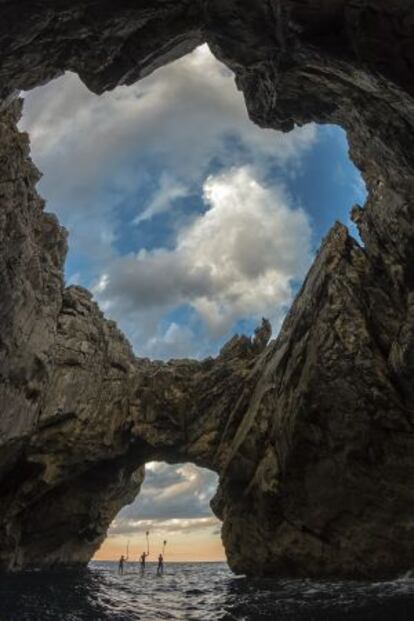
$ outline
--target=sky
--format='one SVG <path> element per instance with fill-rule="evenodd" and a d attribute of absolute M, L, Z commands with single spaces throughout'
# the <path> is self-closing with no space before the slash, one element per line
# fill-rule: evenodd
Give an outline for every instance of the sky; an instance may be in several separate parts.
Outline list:
<path fill-rule="evenodd" d="M 89 92 L 76 75 L 69 73 L 25 95 L 25 107 L 20 127 L 30 133 L 33 159 L 44 175 L 37 188 L 69 232 L 69 251 L 65 269 L 66 284 L 79 284 L 91 290 L 105 313 L 127 334 L 138 356 L 160 359 L 215 356 L 225 341 L 237 332 L 251 334 L 263 315 L 271 320 L 275 336 L 324 236 L 336 219 L 342 221 L 357 235 L 348 215 L 353 204 L 365 202 L 365 186 L 348 157 L 346 136 L 339 127 L 310 124 L 286 134 L 254 126 L 248 118 L 242 94 L 237 91 L 232 73 L 212 56 L 207 46 L 202 46 L 186 57 L 162 68 L 132 87 L 120 87 L 99 97 Z M 219 526 L 207 505 L 216 485 L 216 476 L 189 465 L 150 464 L 143 490 L 137 501 L 119 514 L 99 555 L 117 556 L 128 537 L 138 549 L 147 526 L 161 542 L 165 533 L 172 533 L 177 560 L 224 558 L 218 535 Z"/>

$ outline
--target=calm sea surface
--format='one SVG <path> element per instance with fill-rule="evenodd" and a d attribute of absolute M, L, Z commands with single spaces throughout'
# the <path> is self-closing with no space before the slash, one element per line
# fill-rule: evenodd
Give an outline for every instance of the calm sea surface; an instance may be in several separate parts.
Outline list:
<path fill-rule="evenodd" d="M 390 582 L 367 583 L 264 580 L 252 580 L 234 576 L 224 563 L 188 564 L 167 564 L 164 576 L 156 577 L 155 566 L 148 564 L 145 575 L 141 576 L 137 568 L 129 563 L 124 576 L 118 576 L 116 563 L 94 563 L 86 570 L 75 572 L 29 572 L 16 576 L 0 576 L 0 621 L 97 620 L 108 621 L 160 621 L 164 620 L 183 621 L 260 621 L 264 620 L 331 621 L 351 620 L 356 621 L 414 621 L 414 579 L 406 577 Z"/>

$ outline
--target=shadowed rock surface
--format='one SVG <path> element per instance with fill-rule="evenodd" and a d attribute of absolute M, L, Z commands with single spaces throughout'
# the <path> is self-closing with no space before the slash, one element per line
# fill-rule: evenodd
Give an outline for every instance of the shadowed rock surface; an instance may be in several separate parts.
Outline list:
<path fill-rule="evenodd" d="M 414 260 L 414 79 L 414 10 L 411 0 L 258 0 L 200 1 L 64 0 L 40 2 L 0 0 L 0 380 L 0 568 L 86 563 L 103 539 L 112 518 L 139 492 L 145 462 L 156 459 L 176 463 L 188 460 L 219 472 L 220 485 L 211 506 L 223 522 L 223 539 L 230 565 L 235 572 L 289 576 L 379 577 L 404 572 L 413 567 L 414 551 Z M 270 331 L 266 321 L 253 339 L 234 337 L 215 360 L 159 362 L 136 358 L 113 322 L 106 321 L 87 291 L 76 287 L 64 288 L 62 271 L 66 250 L 66 235 L 54 216 L 47 214 L 35 188 L 39 174 L 29 157 L 28 137 L 16 130 L 21 106 L 14 93 L 46 82 L 66 70 L 76 71 L 88 87 L 98 94 L 119 84 L 129 84 L 205 42 L 234 72 L 253 122 L 286 131 L 306 122 L 338 123 L 347 130 L 351 157 L 362 173 L 370 193 L 366 205 L 351 210 L 365 246 L 361 247 L 338 222 L 327 236 L 277 339 L 268 343 Z"/>

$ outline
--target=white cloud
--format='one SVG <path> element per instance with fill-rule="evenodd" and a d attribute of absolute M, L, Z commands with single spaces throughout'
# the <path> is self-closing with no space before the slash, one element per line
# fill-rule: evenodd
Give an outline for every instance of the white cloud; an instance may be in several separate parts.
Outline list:
<path fill-rule="evenodd" d="M 260 129 L 252 124 L 248 118 L 242 95 L 237 91 L 232 74 L 212 56 L 207 47 L 203 46 L 186 57 L 159 70 L 139 83 L 97 96 L 89 92 L 76 75 L 70 73 L 27 94 L 22 125 L 30 134 L 34 159 L 45 174 L 40 186 L 50 209 L 58 214 L 71 233 L 70 242 L 73 252 L 84 253 L 92 263 L 104 264 L 114 253 L 114 243 L 117 239 L 117 211 L 124 200 L 136 205 L 135 219 L 138 223 L 168 208 L 178 198 L 186 195 L 202 182 L 213 159 L 218 158 L 228 166 L 238 164 L 247 157 L 258 163 L 271 162 L 289 166 L 289 171 L 299 165 L 301 156 L 316 140 L 316 128 L 312 125 L 296 129 L 288 134 Z M 154 182 L 154 171 L 150 168 L 153 163 L 164 170 L 151 198 L 142 201 L 142 188 Z M 228 144 L 229 138 L 237 142 L 238 147 Z"/>
<path fill-rule="evenodd" d="M 145 344 L 145 355 L 153 359 L 187 358 L 194 356 L 197 352 L 195 345 L 197 339 L 192 329 L 187 325 L 180 325 L 174 322 L 168 324 L 164 331 L 160 329 L 154 335 L 149 338 Z"/>
<path fill-rule="evenodd" d="M 248 118 L 242 95 L 236 90 L 232 74 L 216 61 L 204 45 L 188 56 L 160 70 L 133 86 L 118 88 L 99 97 L 89 92 L 76 75 L 70 73 L 26 95 L 25 113 L 22 126 L 30 132 L 36 160 L 53 166 L 61 182 L 68 183 L 68 170 L 75 173 L 76 184 L 90 187 L 99 179 L 105 179 L 109 168 L 126 161 L 133 154 L 155 153 L 185 178 L 193 180 L 196 175 L 203 175 L 207 161 L 225 151 L 223 136 L 234 136 L 258 156 L 268 156 L 282 162 L 294 161 L 315 141 L 316 127 L 312 125 L 297 129 L 287 134 L 259 128 L 253 125 Z M 55 173 L 49 180 L 50 186 L 57 185 Z"/>
<path fill-rule="evenodd" d="M 204 184 L 204 198 L 209 208 L 189 225 L 179 231 L 174 250 L 158 249 L 116 259 L 102 275 L 94 290 L 95 295 L 105 309 L 116 318 L 126 318 L 138 324 L 141 312 L 161 313 L 180 305 L 190 304 L 207 325 L 211 337 L 218 337 L 224 334 L 236 320 L 243 318 L 259 317 L 263 314 L 276 318 L 291 300 L 293 282 L 303 277 L 311 257 L 311 230 L 307 216 L 302 209 L 293 209 L 285 192 L 280 186 L 267 187 L 256 179 L 253 170 L 247 166 L 209 177 Z M 176 340 L 178 330 L 171 328 L 164 334 L 164 341 Z M 179 335 L 189 340 L 189 331 Z"/>
<path fill-rule="evenodd" d="M 34 160 L 45 173 L 40 189 L 48 200 L 48 208 L 56 212 L 69 231 L 70 257 L 77 258 L 70 271 L 79 275 L 81 284 L 89 287 L 100 278 L 94 289 L 106 312 L 119 321 L 140 354 L 158 357 L 204 355 L 209 346 L 193 326 L 184 326 L 174 319 L 169 325 L 161 321 L 163 314 L 181 304 L 189 304 L 209 328 L 204 337 L 221 336 L 238 318 L 268 314 L 279 320 L 281 306 L 290 302 L 292 278 L 300 278 L 307 260 L 308 226 L 303 212 L 291 210 L 281 188 L 264 189 L 257 181 L 259 168 L 265 176 L 275 165 L 291 176 L 299 169 L 303 155 L 316 141 L 317 127 L 310 125 L 287 134 L 256 128 L 248 118 L 242 95 L 237 91 L 232 74 L 212 56 L 205 45 L 188 56 L 163 68 L 132 87 L 122 87 L 98 97 L 88 91 L 75 75 L 69 74 L 27 94 L 22 126 L 30 132 Z M 189 207 L 171 226 L 170 250 L 156 240 L 148 246 L 144 238 L 136 236 L 154 215 L 167 213 L 194 194 L 201 194 L 203 183 L 208 212 L 196 217 Z M 235 166 L 238 171 L 205 179 L 211 171 Z M 273 227 L 275 237 L 268 236 L 269 227 Z M 250 179 L 246 178 L 249 163 Z"/>
<path fill-rule="evenodd" d="M 146 220 L 150 220 L 153 216 L 169 210 L 177 199 L 188 197 L 191 193 L 188 187 L 183 184 L 167 173 L 162 173 L 159 183 L 159 187 L 148 205 L 143 212 L 134 218 L 133 223 L 138 224 Z"/>
<path fill-rule="evenodd" d="M 110 536 L 131 534 L 148 530 L 168 532 L 193 531 L 217 526 L 220 522 L 213 516 L 209 503 L 216 490 L 218 482 L 217 474 L 189 463 L 173 466 L 160 462 L 154 462 L 146 465 L 146 477 L 140 493 L 136 500 L 130 505 L 123 508 L 113 522 L 109 532 Z"/>

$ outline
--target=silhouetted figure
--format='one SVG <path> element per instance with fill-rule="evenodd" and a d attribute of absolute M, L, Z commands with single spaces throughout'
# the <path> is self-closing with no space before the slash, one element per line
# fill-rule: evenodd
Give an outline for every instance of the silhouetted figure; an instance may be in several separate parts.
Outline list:
<path fill-rule="evenodd" d="M 158 558 L 158 564 L 157 571 L 157 575 L 162 575 L 163 573 L 164 565 L 163 560 L 163 556 L 161 553 Z"/>
<path fill-rule="evenodd" d="M 120 575 L 123 575 L 124 571 L 124 565 L 127 560 L 124 555 L 121 555 L 119 562 L 119 564 L 118 571 Z"/>
<path fill-rule="evenodd" d="M 145 569 L 146 559 L 147 556 L 149 556 L 149 553 L 143 552 L 141 556 L 140 557 L 140 563 L 141 573 L 143 573 Z"/>

